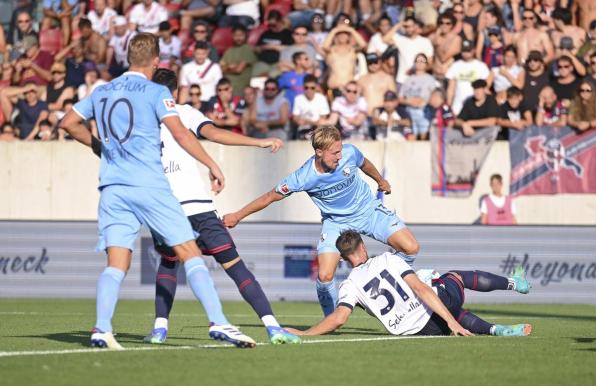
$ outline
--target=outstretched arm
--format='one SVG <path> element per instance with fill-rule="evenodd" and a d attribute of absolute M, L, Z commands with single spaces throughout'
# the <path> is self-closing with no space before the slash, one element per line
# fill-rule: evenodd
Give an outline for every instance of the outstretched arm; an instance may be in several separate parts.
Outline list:
<path fill-rule="evenodd" d="M 455 319 L 448 310 L 435 292 L 427 285 L 420 280 L 416 274 L 412 273 L 405 275 L 404 280 L 413 291 L 417 297 L 423 301 L 431 310 L 445 320 L 451 330 L 455 335 L 470 336 L 475 335 L 462 327 Z"/>
<path fill-rule="evenodd" d="M 283 147 L 283 141 L 276 138 L 269 138 L 259 139 L 242 135 L 226 130 L 220 129 L 211 124 L 207 124 L 200 129 L 200 134 L 208 140 L 222 145 L 241 146 L 251 146 L 263 148 L 271 148 L 271 152 L 275 153 L 276 152 Z"/>
<path fill-rule="evenodd" d="M 192 133 L 186 128 L 184 126 L 177 115 L 175 116 L 170 115 L 165 117 L 162 121 L 169 130 L 176 141 L 183 149 L 209 169 L 211 180 L 215 182 L 213 185 L 213 191 L 218 193 L 223 189 L 225 184 L 223 174 L 217 164 L 204 149 L 200 143 Z"/>
<path fill-rule="evenodd" d="M 332 314 L 329 315 L 324 319 L 312 327 L 304 331 L 286 327 L 286 330 L 296 335 L 311 336 L 317 335 L 321 335 L 332 332 L 340 328 L 349 318 L 352 312 L 351 308 L 341 305 L 339 305 Z"/>
<path fill-rule="evenodd" d="M 366 158 L 364 158 L 364 161 L 360 168 L 365 174 L 377 182 L 378 186 L 378 191 L 381 191 L 387 194 L 391 194 L 391 187 L 389 183 L 380 173 L 374 165 Z"/>
<path fill-rule="evenodd" d="M 227 227 L 232 228 L 238 224 L 242 219 L 269 206 L 271 203 L 282 200 L 284 196 L 273 189 L 254 200 L 238 211 L 233 213 L 227 214 L 223 217 L 223 222 Z"/>

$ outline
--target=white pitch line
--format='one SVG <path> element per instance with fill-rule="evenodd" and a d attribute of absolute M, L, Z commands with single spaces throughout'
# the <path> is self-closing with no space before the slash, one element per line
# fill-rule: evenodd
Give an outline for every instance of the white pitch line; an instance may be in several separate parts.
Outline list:
<path fill-rule="evenodd" d="M 234 346 L 222 344 L 204 344 L 206 345 L 182 346 L 159 346 L 137 347 L 127 348 L 120 350 L 92 349 L 94 348 L 35 351 L 12 351 L 0 352 L 0 357 L 34 356 L 43 355 L 56 355 L 75 354 L 98 353 L 113 353 L 139 351 L 176 350 L 206 349 L 217 348 L 235 348 Z M 377 341 L 409 340 L 418 339 L 431 339 L 452 338 L 449 336 L 379 336 L 381 337 L 368 338 L 322 339 L 304 340 L 302 344 L 316 344 L 339 343 L 370 342 Z M 266 346 L 272 344 L 264 342 L 258 342 L 257 346 Z"/>

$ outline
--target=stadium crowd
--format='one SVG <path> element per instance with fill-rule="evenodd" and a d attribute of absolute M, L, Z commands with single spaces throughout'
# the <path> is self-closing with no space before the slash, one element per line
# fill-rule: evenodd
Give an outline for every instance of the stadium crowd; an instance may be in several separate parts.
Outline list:
<path fill-rule="evenodd" d="M 259 138 L 306 139 L 317 124 L 337 124 L 346 139 L 427 140 L 431 125 L 455 127 L 471 136 L 478 127 L 500 125 L 499 139 L 508 139 L 508 130 L 522 130 L 531 124 L 560 126 L 569 125 L 582 132 L 596 126 L 596 3 L 591 0 L 269 0 L 18 0 L 6 29 L 0 29 L 0 141 L 23 140 L 65 140 L 65 134 L 58 129 L 58 122 L 77 100 L 84 98 L 97 87 L 127 71 L 127 44 L 137 31 L 160 35 L 161 66 L 179 73 L 179 102 L 200 109 L 220 127 Z"/>

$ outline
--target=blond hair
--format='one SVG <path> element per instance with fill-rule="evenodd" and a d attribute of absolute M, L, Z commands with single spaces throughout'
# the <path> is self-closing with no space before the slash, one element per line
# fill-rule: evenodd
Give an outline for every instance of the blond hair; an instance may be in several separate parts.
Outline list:
<path fill-rule="evenodd" d="M 312 147 L 316 150 L 318 149 L 323 150 L 327 149 L 334 143 L 341 140 L 341 134 L 339 130 L 335 126 L 329 125 L 325 125 L 323 126 L 319 126 L 315 129 L 311 138 Z"/>
<path fill-rule="evenodd" d="M 140 33 L 133 37 L 129 44 L 127 56 L 130 66 L 141 67 L 146 67 L 151 65 L 151 62 L 154 58 L 159 56 L 159 41 L 157 37 L 150 33 Z"/>

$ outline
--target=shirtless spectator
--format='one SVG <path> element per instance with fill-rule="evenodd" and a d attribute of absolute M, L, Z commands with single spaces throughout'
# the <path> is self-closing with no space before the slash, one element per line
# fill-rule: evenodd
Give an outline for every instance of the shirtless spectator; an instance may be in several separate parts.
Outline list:
<path fill-rule="evenodd" d="M 558 100 L 562 102 L 565 107 L 568 107 L 570 102 L 574 97 L 581 82 L 581 78 L 575 75 L 574 61 L 571 56 L 564 55 L 557 59 L 556 64 L 558 75 L 551 80 L 550 85 L 553 89 L 556 95 Z"/>
<path fill-rule="evenodd" d="M 582 46 L 586 39 L 586 30 L 572 24 L 572 16 L 569 10 L 561 8 L 556 8 L 552 15 L 553 22 L 556 29 L 551 32 L 551 37 L 555 47 L 560 47 L 561 39 L 565 36 L 569 37 L 573 40 L 573 45 L 576 49 Z"/>
<path fill-rule="evenodd" d="M 182 0 L 181 5 L 183 9 L 180 12 L 180 27 L 181 33 L 188 33 L 195 20 L 200 19 L 205 19 L 213 17 L 216 13 L 216 9 L 220 2 L 219 0 Z"/>
<path fill-rule="evenodd" d="M 451 11 L 455 19 L 454 32 L 463 40 L 469 40 L 473 41 L 475 38 L 475 30 L 473 26 L 469 23 L 469 19 L 465 15 L 465 9 L 463 1 L 458 3 L 454 3 Z"/>
<path fill-rule="evenodd" d="M 359 33 L 347 24 L 343 23 L 333 29 L 327 37 L 323 45 L 323 49 L 326 53 L 325 60 L 328 66 L 329 76 L 327 83 L 330 89 L 340 89 L 354 79 L 354 75 L 356 71 L 357 53 L 366 48 L 366 43 Z"/>
<path fill-rule="evenodd" d="M 310 65 L 308 72 L 314 73 L 315 69 L 318 69 L 316 57 L 317 53 L 314 47 L 307 42 L 308 30 L 306 27 L 296 27 L 292 32 L 292 36 L 294 43 L 282 50 L 280 55 L 279 70 L 282 72 L 294 70 L 295 68 L 293 61 L 293 55 L 298 52 L 303 52 L 308 56 Z"/>
<path fill-rule="evenodd" d="M 265 82 L 263 94 L 258 96 L 250 111 L 249 125 L 252 129 L 250 133 L 251 137 L 264 138 L 276 137 L 283 140 L 287 140 L 289 136 L 288 130 L 289 116 L 288 104 L 284 96 L 280 93 L 276 80 L 270 78 Z"/>
<path fill-rule="evenodd" d="M 441 81 L 445 79 L 445 75 L 450 65 L 455 61 L 455 57 L 460 51 L 462 39 L 456 32 L 454 27 L 455 23 L 455 18 L 452 13 L 444 13 L 439 16 L 437 30 L 429 37 L 433 45 L 435 57 L 432 66 L 432 71 L 436 79 Z"/>
<path fill-rule="evenodd" d="M 455 124 L 462 129 L 464 136 L 470 136 L 474 135 L 476 129 L 492 126 L 496 124 L 498 112 L 498 106 L 493 96 L 488 93 L 487 86 L 487 82 L 482 78 L 472 82 L 473 93 L 473 97 L 466 100 L 463 107 L 456 120 Z"/>
<path fill-rule="evenodd" d="M 292 33 L 284 27 L 283 17 L 278 10 L 273 10 L 269 13 L 267 21 L 268 29 L 263 32 L 260 37 L 255 48 L 259 61 L 253 67 L 253 76 L 277 76 L 280 72 L 278 66 L 281 52 L 287 47 L 293 44 Z"/>
<path fill-rule="evenodd" d="M 558 100 L 556 95 L 552 87 L 548 86 L 540 92 L 538 108 L 536 115 L 536 125 L 543 126 L 563 127 L 567 125 L 568 108 L 564 106 L 562 102 Z"/>
<path fill-rule="evenodd" d="M 107 50 L 106 59 L 110 75 L 114 78 L 119 76 L 127 70 L 129 66 L 127 55 L 129 42 L 136 33 L 137 32 L 132 31 L 127 28 L 127 22 L 125 16 L 118 16 L 113 19 L 113 27 L 114 33 L 109 42 Z"/>
<path fill-rule="evenodd" d="M 245 106 L 244 102 L 240 96 L 233 96 L 233 91 L 231 81 L 224 77 L 218 81 L 216 89 L 216 95 L 212 97 L 207 106 L 206 111 L 207 111 L 206 116 L 213 121 L 215 125 L 224 129 L 237 133 L 242 133 L 241 124 L 241 119 Z"/>
<path fill-rule="evenodd" d="M 407 74 L 414 66 L 415 57 L 420 53 L 425 54 L 428 59 L 428 68 L 432 68 L 433 57 L 434 53 L 433 46 L 429 39 L 420 35 L 421 29 L 421 23 L 412 17 L 407 17 L 404 21 L 393 26 L 389 32 L 384 37 L 385 43 L 394 45 L 399 51 L 399 55 L 398 62 L 399 62 L 396 80 L 399 86 L 405 81 Z M 403 26 L 404 34 L 398 33 Z"/>
<path fill-rule="evenodd" d="M 52 24 L 57 23 L 62 31 L 63 39 L 63 44 L 67 44 L 70 40 L 71 28 L 71 18 L 78 12 L 79 4 L 79 0 L 43 0 L 43 14 L 46 19 L 50 20 Z"/>
<path fill-rule="evenodd" d="M 105 38 L 109 38 L 113 19 L 118 15 L 115 10 L 107 6 L 106 0 L 94 0 L 94 9 L 88 12 L 87 17 L 91 22 L 93 30 L 95 31 Z"/>
<path fill-rule="evenodd" d="M 522 30 L 515 35 L 514 41 L 517 46 L 518 52 L 518 56 L 522 63 L 525 62 L 528 56 L 529 52 L 534 50 L 539 52 L 544 55 L 544 62 L 549 63 L 554 57 L 554 49 L 551 40 L 546 32 L 544 32 L 537 28 L 537 16 L 534 11 L 527 9 L 522 12 Z"/>
<path fill-rule="evenodd" d="M 592 0 L 574 0 L 572 6 L 571 11 L 572 15 L 577 13 L 579 16 L 579 21 L 578 25 L 586 31 L 592 28 L 590 23 L 596 20 L 596 3 Z"/>
<path fill-rule="evenodd" d="M 387 91 L 391 91 L 396 92 L 395 78 L 381 70 L 381 66 L 380 59 L 376 53 L 368 53 L 366 57 L 368 73 L 360 78 L 358 81 L 359 86 L 362 91 L 362 95 L 367 103 L 368 109 L 367 113 L 371 117 L 375 109 L 381 107 L 384 101 L 383 96 Z"/>
<path fill-rule="evenodd" d="M 537 51 L 531 51 L 528 56 L 525 66 L 526 69 L 524 77 L 524 83 L 522 88 L 524 100 L 529 108 L 535 113 L 538 105 L 539 95 L 543 88 L 549 85 L 549 75 L 545 68 L 545 65 L 543 61 L 543 55 Z"/>
<path fill-rule="evenodd" d="M 232 35 L 234 46 L 226 50 L 220 62 L 223 74 L 231 81 L 233 88 L 234 95 L 242 95 L 244 89 L 249 86 L 253 65 L 257 62 L 257 58 L 252 47 L 247 44 L 247 31 L 245 27 L 238 25 L 233 28 Z"/>
<path fill-rule="evenodd" d="M 343 95 L 336 98 L 333 102 L 331 108 L 331 114 L 328 122 L 332 125 L 339 125 L 343 137 L 353 140 L 360 140 L 368 138 L 367 115 L 368 108 L 365 99 L 358 94 L 360 94 L 358 84 L 354 81 L 350 81 L 346 85 L 343 91 Z"/>
<path fill-rule="evenodd" d="M 292 120 L 296 127 L 296 139 L 309 139 L 311 131 L 317 126 L 325 123 L 330 113 L 329 105 L 327 100 L 324 95 L 319 92 L 317 80 L 313 75 L 307 75 L 304 79 L 304 93 L 295 97 L 292 113 Z"/>
<path fill-rule="evenodd" d="M 84 55 L 87 60 L 95 62 L 97 64 L 105 64 L 107 47 L 107 41 L 96 31 L 92 30 L 92 25 L 89 19 L 81 18 L 78 24 L 78 26 L 81 36 L 81 40 L 83 44 Z"/>
<path fill-rule="evenodd" d="M 37 87 L 35 83 L 28 83 L 22 87 L 13 87 L 0 91 L 0 104 L 5 116 L 10 117 L 15 108 L 20 111 L 15 121 L 15 126 L 19 131 L 20 139 L 27 140 L 33 140 L 39 129 L 39 123 L 43 120 L 47 119 L 48 115 L 48 108 L 46 102 L 40 100 L 37 93 Z"/>
<path fill-rule="evenodd" d="M 166 8 L 153 0 L 140 0 L 142 1 L 133 6 L 129 14 L 129 29 L 132 31 L 157 33 L 159 25 L 162 22 L 168 20 L 168 12 Z"/>
<path fill-rule="evenodd" d="M 250 123 L 251 119 L 251 115 L 255 107 L 257 96 L 257 89 L 249 86 L 244 88 L 242 95 L 245 105 L 245 109 L 243 112 L 241 119 L 241 123 L 242 133 L 248 136 L 251 130 L 251 125 Z"/>
<path fill-rule="evenodd" d="M 451 106 L 455 114 L 459 114 L 466 99 L 473 95 L 472 82 L 479 79 L 486 79 L 489 75 L 489 70 L 485 63 L 474 58 L 474 46 L 471 41 L 465 40 L 462 43 L 461 59 L 453 63 L 447 71 L 446 76 L 449 82 L 447 92 L 447 103 Z"/>

